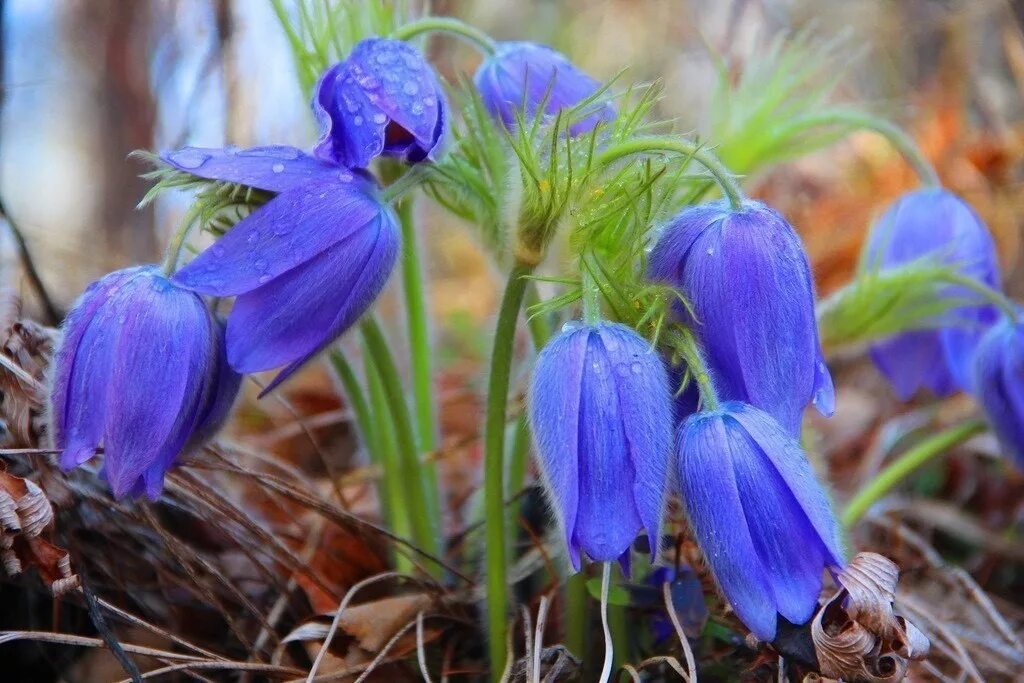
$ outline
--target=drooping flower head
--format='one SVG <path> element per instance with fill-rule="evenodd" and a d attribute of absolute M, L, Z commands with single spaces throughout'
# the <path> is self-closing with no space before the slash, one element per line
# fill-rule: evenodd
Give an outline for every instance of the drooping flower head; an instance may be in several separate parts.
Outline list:
<path fill-rule="evenodd" d="M 973 389 L 975 396 L 1003 450 L 1012 457 L 1017 467 L 1024 470 L 1024 323 L 1011 321 L 1005 318 L 990 328 L 977 345 L 973 360 Z"/>
<path fill-rule="evenodd" d="M 982 221 L 962 199 L 943 189 L 929 188 L 908 193 L 897 200 L 873 226 L 863 255 L 864 267 L 887 269 L 926 257 L 933 257 L 958 268 L 963 273 L 993 288 L 1000 287 L 998 262 L 992 238 Z M 938 328 L 906 332 L 876 344 L 871 348 L 871 355 L 876 365 L 888 379 L 898 396 L 906 401 L 923 386 L 941 397 L 970 386 L 970 360 L 973 349 L 985 328 L 997 319 L 998 313 L 992 305 L 984 304 L 954 309 L 940 320 Z M 960 287 L 950 286 L 946 292 L 952 297 L 964 295 Z"/>
<path fill-rule="evenodd" d="M 741 620 L 763 641 L 775 639 L 778 615 L 795 624 L 805 624 L 813 615 L 822 586 L 822 571 L 827 567 L 841 567 L 844 561 L 838 527 L 827 500 L 799 444 L 770 415 L 745 403 L 725 402 L 716 410 L 693 414 L 677 431 L 678 473 L 685 507 L 694 533 L 719 586 Z"/>
<path fill-rule="evenodd" d="M 412 163 L 434 158 L 444 138 L 447 115 L 444 93 L 435 73 L 420 51 L 407 42 L 384 38 L 370 38 L 358 43 L 347 58 L 326 71 L 318 84 L 313 104 L 323 134 L 315 149 L 316 156 L 330 162 L 353 168 L 366 168 L 373 159 L 381 155 L 393 157 Z"/>
<path fill-rule="evenodd" d="M 693 317 L 681 305 L 676 308 L 677 315 L 690 325 L 701 344 L 719 395 L 726 399 L 746 402 L 768 412 L 793 434 L 798 434 L 803 410 L 812 401 L 824 415 L 831 415 L 834 405 L 832 381 L 821 355 L 815 316 L 813 283 L 804 247 L 792 227 L 776 211 L 759 202 L 747 200 L 740 210 L 732 210 L 724 200 L 685 209 L 666 227 L 649 257 L 649 278 L 675 286 L 692 305 Z"/>
<path fill-rule="evenodd" d="M 519 111 L 529 118 L 535 116 L 539 107 L 543 105 L 545 114 L 554 115 L 562 110 L 574 107 L 599 91 L 602 85 L 581 70 L 562 54 L 548 47 L 530 42 L 505 42 L 499 44 L 495 53 L 484 60 L 478 69 L 474 81 L 484 103 L 492 115 L 508 127 L 514 126 Z M 589 132 L 599 123 L 610 121 L 615 118 L 615 110 L 608 98 L 598 98 L 593 105 L 593 110 L 570 127 L 570 134 L 577 135 Z"/>
<path fill-rule="evenodd" d="M 232 368 L 244 374 L 285 366 L 265 390 L 270 391 L 347 330 L 363 314 L 383 288 L 393 268 L 401 239 L 394 212 L 379 199 L 375 184 L 361 174 L 348 172 L 292 150 L 287 160 L 279 147 L 271 159 L 240 152 L 189 149 L 205 158 L 191 173 L 214 179 L 244 184 L 280 194 L 238 223 L 216 243 L 175 274 L 174 282 L 189 290 L 214 296 L 237 296 L 226 329 L 227 357 Z M 177 164 L 173 153 L 164 158 Z"/>
<path fill-rule="evenodd" d="M 639 530 L 645 528 L 656 553 L 668 481 L 672 431 L 672 406 L 666 370 L 658 353 L 631 329 L 619 324 L 571 325 L 544 347 L 534 370 L 530 393 L 529 416 L 549 497 L 563 527 L 572 564 L 579 570 L 581 552 L 598 562 L 620 560 L 628 567 L 628 551 Z"/>
<path fill-rule="evenodd" d="M 102 446 L 104 454 L 104 474 L 115 496 L 146 494 L 155 499 L 160 493 L 165 473 L 185 451 L 197 448 L 220 427 L 238 391 L 239 379 L 222 361 L 224 352 L 218 325 L 199 296 L 174 285 L 153 265 L 113 272 L 88 287 L 64 322 L 64 336 L 55 357 L 51 398 L 51 431 L 63 469 L 71 469 L 89 460 Z"/>

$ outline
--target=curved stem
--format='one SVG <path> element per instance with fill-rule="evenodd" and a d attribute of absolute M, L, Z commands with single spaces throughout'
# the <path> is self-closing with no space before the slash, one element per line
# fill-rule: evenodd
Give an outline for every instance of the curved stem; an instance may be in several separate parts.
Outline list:
<path fill-rule="evenodd" d="M 937 173 L 932 164 L 928 161 L 912 138 L 898 126 L 886 120 L 861 111 L 845 109 L 834 109 L 826 112 L 808 114 L 793 121 L 789 126 L 796 128 L 836 125 L 844 125 L 859 129 L 871 130 L 883 136 L 907 161 L 913 168 L 924 185 L 932 187 L 941 187 L 941 182 Z"/>
<path fill-rule="evenodd" d="M 852 497 L 842 514 L 842 522 L 848 529 L 863 517 L 866 511 L 894 487 L 915 471 L 930 461 L 942 456 L 951 448 L 986 430 L 986 423 L 978 418 L 957 425 L 926 439 L 909 450 L 879 473 Z"/>
<path fill-rule="evenodd" d="M 468 41 L 478 48 L 486 55 L 492 55 L 496 50 L 496 43 L 490 36 L 476 28 L 457 19 L 450 17 L 426 17 L 401 26 L 391 36 L 400 40 L 409 40 L 421 34 L 432 32 L 443 32 L 452 34 Z"/>
<path fill-rule="evenodd" d="M 400 376 L 384 335 L 376 319 L 370 316 L 361 323 L 361 329 L 365 342 L 367 352 L 371 355 L 381 381 L 393 422 L 403 472 L 401 477 L 407 504 L 410 508 L 413 537 L 417 545 L 435 555 L 439 545 L 434 530 L 434 521 L 430 513 L 429 499 L 423 469 L 419 459 L 412 422 Z"/>
<path fill-rule="evenodd" d="M 946 280 L 951 283 L 960 285 L 972 291 L 1000 309 L 1002 313 L 1008 317 L 1010 321 L 1016 324 L 1020 320 L 1017 308 L 1013 301 L 1000 292 L 969 276 L 954 272 L 946 276 Z"/>
<path fill-rule="evenodd" d="M 646 136 L 626 141 L 611 146 L 598 155 L 597 162 L 598 167 L 607 165 L 623 157 L 638 153 L 659 152 L 671 152 L 691 157 L 706 168 L 721 188 L 734 211 L 742 207 L 743 193 L 734 175 L 706 146 L 681 138 L 662 136 Z"/>
<path fill-rule="evenodd" d="M 605 644 L 605 650 L 602 670 L 599 679 L 599 683 L 607 683 L 610 679 L 613 660 L 613 642 L 609 625 L 608 616 L 608 597 L 610 585 L 610 574 L 611 562 L 604 562 L 602 569 L 601 600 L 600 604 L 602 625 Z"/>
<path fill-rule="evenodd" d="M 585 252 L 581 259 L 581 287 L 583 314 L 583 319 L 587 325 L 596 325 L 601 319 L 601 291 L 594 277 L 592 263 L 593 257 L 589 252 Z"/>
<path fill-rule="evenodd" d="M 194 203 L 183 216 L 181 223 L 168 244 L 163 265 L 163 273 L 169 277 L 175 273 L 181 252 L 189 234 L 199 218 L 201 212 L 198 203 Z"/>
<path fill-rule="evenodd" d="M 528 280 L 535 266 L 520 263 L 515 265 L 508 277 L 495 330 L 490 367 L 484 431 L 484 475 L 487 596 L 487 614 L 491 679 L 499 682 L 504 667 L 508 601 L 504 499 L 504 448 L 507 404 L 516 327 Z"/>
<path fill-rule="evenodd" d="M 682 338 L 681 351 L 686 364 L 698 387 L 704 410 L 716 410 L 719 405 L 719 399 L 701 349 L 691 330 L 685 328 L 681 334 Z"/>

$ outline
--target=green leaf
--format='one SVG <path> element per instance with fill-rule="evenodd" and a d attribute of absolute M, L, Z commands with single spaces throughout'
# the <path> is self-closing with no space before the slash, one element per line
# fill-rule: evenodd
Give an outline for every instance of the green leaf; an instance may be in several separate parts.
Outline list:
<path fill-rule="evenodd" d="M 609 605 L 626 607 L 631 606 L 632 602 L 630 592 L 624 587 L 614 584 L 609 585 L 608 602 Z M 593 599 L 600 601 L 601 597 L 601 578 L 595 577 L 587 580 L 586 585 L 587 591 Z"/>

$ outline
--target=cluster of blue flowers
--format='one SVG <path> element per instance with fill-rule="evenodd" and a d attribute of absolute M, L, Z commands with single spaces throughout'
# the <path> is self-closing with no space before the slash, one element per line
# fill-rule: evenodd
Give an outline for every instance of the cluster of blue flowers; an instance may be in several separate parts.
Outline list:
<path fill-rule="evenodd" d="M 713 201 L 685 209 L 664 227 L 648 259 L 647 279 L 676 289 L 686 303 L 672 309 L 673 323 L 692 332 L 705 381 L 680 395 L 680 369 L 630 326 L 601 320 L 568 324 L 540 353 L 532 379 L 528 412 L 543 476 L 576 570 L 585 556 L 599 562 L 619 561 L 628 572 L 632 542 L 645 529 L 656 555 L 668 494 L 680 493 L 692 529 L 725 596 L 755 636 L 772 641 L 780 619 L 805 624 L 815 610 L 824 572 L 845 563 L 840 533 L 825 493 L 798 441 L 807 405 L 831 416 L 836 398 L 818 337 L 813 282 L 805 250 L 795 230 L 777 211 L 757 201 Z M 241 150 L 185 148 L 162 155 L 164 163 L 191 176 L 258 189 L 273 196 L 180 270 L 138 267 L 111 273 L 89 287 L 67 319 L 55 366 L 52 400 L 53 436 L 65 468 L 77 467 L 103 448 L 105 475 L 116 496 L 159 495 L 166 471 L 215 432 L 229 413 L 243 374 L 280 368 L 268 392 L 344 334 L 371 305 L 387 282 L 402 244 L 398 222 L 369 169 L 375 158 L 390 157 L 412 164 L 435 159 L 447 137 L 448 106 L 437 75 L 417 49 L 399 40 L 376 38 L 357 43 L 348 58 L 325 71 L 312 102 L 323 135 L 310 153 L 282 145 Z M 987 303 L 958 308 L 927 330 L 909 332 L 875 345 L 871 355 L 903 399 L 924 386 L 941 395 L 960 389 L 974 390 L 999 436 L 1024 463 L 1024 327 Z M 584 134 L 617 116 L 599 84 L 554 50 L 528 42 L 500 43 L 475 74 L 480 98 L 496 120 L 511 128 L 525 116 L 548 115 L 593 99 L 593 106 L 571 123 L 568 135 Z M 991 288 L 1000 284 L 994 249 L 986 228 L 964 202 L 944 190 L 921 190 L 898 201 L 874 228 L 864 258 L 886 269 L 935 254 Z M 203 296 L 236 298 L 225 323 L 212 313 Z"/>

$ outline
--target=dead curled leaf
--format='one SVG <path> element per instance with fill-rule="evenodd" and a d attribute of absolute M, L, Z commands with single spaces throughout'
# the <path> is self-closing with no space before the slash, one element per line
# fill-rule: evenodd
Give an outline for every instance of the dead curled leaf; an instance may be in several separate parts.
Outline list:
<path fill-rule="evenodd" d="M 52 354 L 58 334 L 55 329 L 44 327 L 30 320 L 21 318 L 21 298 L 11 288 L 0 288 L 0 352 L 3 356 L 0 365 L 0 420 L 6 424 L 12 445 L 19 447 L 30 447 L 36 445 L 43 430 L 44 412 L 46 397 L 44 376 Z"/>
<path fill-rule="evenodd" d="M 928 654 L 929 639 L 910 622 L 894 612 L 893 601 L 899 573 L 898 568 L 892 561 L 876 553 L 859 553 L 838 577 L 841 588 L 812 621 L 811 634 L 822 674 L 827 678 L 885 683 L 903 680 L 911 660 L 921 660 Z"/>

